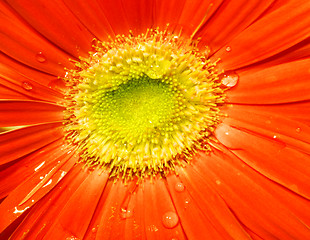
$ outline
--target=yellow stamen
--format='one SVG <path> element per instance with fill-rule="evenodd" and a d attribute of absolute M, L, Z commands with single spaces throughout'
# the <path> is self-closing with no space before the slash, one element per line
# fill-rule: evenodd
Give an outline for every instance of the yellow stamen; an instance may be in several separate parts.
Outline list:
<path fill-rule="evenodd" d="M 207 149 L 209 138 L 218 120 L 218 110 L 217 106 L 223 102 L 223 94 L 215 67 L 216 63 L 211 63 L 206 54 L 200 52 L 190 39 L 185 40 L 179 35 L 172 35 L 166 30 L 150 29 L 143 35 L 117 36 L 115 40 L 107 42 L 96 41 L 94 49 L 89 58 L 82 58 L 76 64 L 76 69 L 69 71 L 65 79 L 70 89 L 66 96 L 68 100 L 65 115 L 65 127 L 67 140 L 78 145 L 82 161 L 91 166 L 98 165 L 109 169 L 112 176 L 127 178 L 157 174 L 166 174 L 174 169 L 176 165 L 182 165 L 184 161 L 188 161 L 198 149 Z"/>

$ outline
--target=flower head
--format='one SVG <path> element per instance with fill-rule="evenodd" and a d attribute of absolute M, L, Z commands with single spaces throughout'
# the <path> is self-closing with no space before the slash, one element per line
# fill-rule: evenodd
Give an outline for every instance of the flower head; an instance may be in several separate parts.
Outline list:
<path fill-rule="evenodd" d="M 231 0 L 214 1 L 109 0 L 105 1 L 61 0 L 50 1 L 36 0 L 30 1 L 8 0 L 0 3 L 0 113 L 0 200 L 0 238 L 23 239 L 213 239 L 310 239 L 310 166 L 309 48 L 310 4 L 304 0 L 278 1 L 274 0 L 254 1 Z"/>

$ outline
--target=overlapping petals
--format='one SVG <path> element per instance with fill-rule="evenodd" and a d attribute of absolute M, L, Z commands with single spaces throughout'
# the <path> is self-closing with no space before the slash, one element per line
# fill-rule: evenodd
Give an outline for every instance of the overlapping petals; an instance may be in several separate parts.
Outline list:
<path fill-rule="evenodd" d="M 285 1 L 267 0 L 176 1 L 152 0 L 63 1 L 27 0 L 7 0 L 0 3 L 0 127 L 14 127 L 9 131 L 0 132 L 0 239 L 13 239 L 137 239 L 264 239 L 301 240 L 310 239 L 310 37 L 310 3 L 306 0 L 289 0 Z M 218 61 L 219 71 L 234 73 L 238 81 L 236 85 L 226 91 L 225 103 L 221 108 L 222 118 L 214 133 L 211 152 L 198 152 L 190 164 L 177 170 L 178 174 L 144 180 L 138 184 L 135 180 L 126 183 L 109 179 L 109 173 L 101 170 L 88 170 L 79 164 L 75 146 L 64 143 L 62 124 L 64 106 L 62 101 L 66 87 L 61 79 L 79 56 L 86 56 L 91 49 L 92 39 L 106 40 L 120 34 L 128 35 L 130 29 L 135 34 L 143 33 L 149 28 L 166 28 L 169 23 L 168 31 L 180 33 L 194 41 L 201 37 L 198 47 L 203 51 L 209 46 L 211 60 Z M 176 213 L 176 222 L 166 222 L 165 214 Z"/>

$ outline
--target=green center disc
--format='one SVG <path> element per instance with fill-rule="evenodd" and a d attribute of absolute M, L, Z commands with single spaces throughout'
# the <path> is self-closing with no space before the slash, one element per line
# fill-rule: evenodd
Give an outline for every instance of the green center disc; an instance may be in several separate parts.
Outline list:
<path fill-rule="evenodd" d="M 115 90 L 104 92 L 97 97 L 99 105 L 95 112 L 99 115 L 98 121 L 103 122 L 112 131 L 119 132 L 119 139 L 139 139 L 144 135 L 150 133 L 159 128 L 164 127 L 167 122 L 169 122 L 173 115 L 174 110 L 177 103 L 176 98 L 169 84 L 164 83 L 157 79 L 152 79 L 146 76 L 139 79 L 133 79 L 124 84 L 122 84 Z"/>

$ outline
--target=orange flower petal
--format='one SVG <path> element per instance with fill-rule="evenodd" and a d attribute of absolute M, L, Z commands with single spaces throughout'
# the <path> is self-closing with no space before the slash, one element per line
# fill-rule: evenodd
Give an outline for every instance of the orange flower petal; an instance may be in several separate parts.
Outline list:
<path fill-rule="evenodd" d="M 288 146 L 306 153 L 310 154 L 310 128 L 307 124 L 300 121 L 292 120 L 284 113 L 280 113 L 273 112 L 275 108 L 268 105 L 266 106 L 255 106 L 237 105 L 233 105 L 222 110 L 228 116 L 223 121 L 224 123 L 244 131 L 254 133 L 254 134 L 268 138 L 269 140 L 281 142 Z M 306 116 L 310 114 L 310 108 L 305 112 Z M 285 111 L 290 109 L 290 105 L 286 105 Z"/>
<path fill-rule="evenodd" d="M 146 32 L 147 28 L 155 27 L 154 20 L 154 9 L 155 1 L 153 0 L 138 0 L 134 1 L 130 0 L 123 0 L 118 2 L 121 6 L 126 23 L 126 25 L 128 24 L 127 32 L 123 32 L 124 34 L 128 34 L 129 29 L 133 31 L 133 33 L 139 34 L 144 33 Z M 114 7 L 113 8 L 116 12 L 120 11 Z M 117 2 L 119 1 L 113 1 L 113 5 Z M 115 20 L 112 21 L 115 22 Z"/>
<path fill-rule="evenodd" d="M 85 27 L 72 13 L 66 6 L 63 1 L 57 0 L 52 1 L 36 0 L 10 0 L 6 2 L 29 24 L 37 31 L 61 49 L 75 57 L 83 56 L 87 56 L 91 46 L 91 41 L 94 37 Z M 45 49 L 40 50 L 45 54 Z M 45 55 L 48 59 L 49 56 Z"/>
<path fill-rule="evenodd" d="M 44 72 L 52 74 L 56 76 L 60 76 L 64 74 L 64 67 L 70 67 L 74 66 L 69 61 L 69 55 L 60 50 L 35 31 L 26 23 L 12 10 L 1 0 L 0 5 L 1 12 L 0 15 L 0 31 L 5 34 L 0 34 L 0 47 L 2 52 L 26 65 Z M 39 10 L 39 12 L 43 9 Z"/>
<path fill-rule="evenodd" d="M 222 198 L 216 193 L 214 189 L 211 189 L 207 182 L 199 173 L 189 176 L 186 171 L 186 169 L 179 168 L 178 170 L 179 178 L 173 175 L 167 177 L 168 187 L 169 185 L 169 191 L 171 195 L 186 235 L 190 239 L 203 239 L 207 238 L 214 239 L 250 239 L 249 237 L 233 214 L 229 209 Z M 176 191 L 176 185 L 180 183 L 181 179 L 184 184 L 184 191 Z M 196 185 L 198 181 L 200 184 Z"/>
<path fill-rule="evenodd" d="M 33 101 L 28 101 L 14 100 L 10 101 L 0 100 L 0 127 L 16 126 L 20 126 L 34 124 L 58 121 L 62 121 L 63 117 L 63 112 L 64 108 L 60 106 L 53 104 L 45 102 Z"/>
<path fill-rule="evenodd" d="M 263 105 L 259 106 L 255 105 L 248 106 L 254 109 L 254 111 L 258 110 L 259 111 L 268 111 L 273 113 L 279 116 L 279 115 L 292 120 L 297 121 L 303 124 L 310 126 L 310 120 L 309 116 L 310 108 L 310 101 L 302 101 L 304 102 L 300 102 L 287 104 L 265 105 Z M 296 129 L 297 133 L 299 131 L 298 126 Z"/>
<path fill-rule="evenodd" d="M 19 159 L 11 165 L 7 167 L 1 171 L 0 184 L 0 199 L 5 197 L 33 173 L 42 163 L 42 159 L 47 155 L 54 156 L 58 148 L 60 149 L 63 143 L 62 139 L 54 142 L 42 148 L 38 149 L 38 150 Z"/>
<path fill-rule="evenodd" d="M 55 220 L 49 231 L 45 235 L 45 239 L 52 239 L 50 240 L 58 239 L 75 238 L 82 239 L 85 233 L 92 218 L 94 212 L 96 208 L 100 197 L 105 187 L 108 177 L 108 173 L 103 173 L 99 170 L 96 170 L 91 173 L 89 173 L 87 177 L 74 193 L 65 205 L 61 211 L 59 215 Z"/>
<path fill-rule="evenodd" d="M 228 44 L 231 50 L 227 52 L 225 47 L 220 50 L 214 55 L 214 59 L 221 58 L 220 68 L 227 70 L 234 70 L 268 58 L 297 44 L 310 36 L 309 28 L 310 26 L 310 20 L 309 16 L 310 6 L 307 1 L 301 0 L 293 0 L 284 4 L 274 11 L 263 17 L 243 31 L 231 41 Z"/>
<path fill-rule="evenodd" d="M 41 200 L 30 209 L 29 210 L 25 219 L 19 226 L 13 234 L 12 239 L 21 239 L 26 236 L 30 239 L 43 238 L 54 222 L 59 215 L 61 211 L 66 204 L 70 198 L 87 177 L 88 173 L 82 170 L 81 166 L 72 168 L 60 182 Z"/>
<path fill-rule="evenodd" d="M 27 127 L 7 132 L 1 133 L 0 136 L 0 164 L 3 164 L 12 161 L 32 152 L 54 141 L 63 137 L 63 133 L 61 129 L 63 123 L 59 122 L 60 123 L 51 123 L 34 126 Z"/>
<path fill-rule="evenodd" d="M 219 10 L 218 8 L 222 5 L 224 1 L 222 0 L 213 1 L 211 0 L 196 0 L 194 1 L 185 1 L 181 16 L 180 17 L 177 23 L 177 28 L 182 28 L 182 34 L 186 34 L 190 36 L 197 30 L 198 33 L 204 24 L 204 23 L 208 22 L 210 18 L 213 18 L 213 13 Z M 171 21 L 174 23 L 175 20 Z"/>
<path fill-rule="evenodd" d="M 45 157 L 45 161 L 41 164 L 33 174 L 9 194 L 1 204 L 0 207 L 4 221 L 1 221 L 0 226 L 0 233 L 4 229 L 19 216 L 43 197 L 60 181 L 73 166 L 77 162 L 77 157 L 73 156 L 73 152 L 69 153 L 66 151 L 60 153 L 60 151 L 55 152 L 55 153 Z"/>
<path fill-rule="evenodd" d="M 267 68 L 252 68 L 248 70 L 238 72 L 239 76 L 239 80 L 238 84 L 227 92 L 227 101 L 234 103 L 259 104 L 287 103 L 308 100 L 310 97 L 310 88 L 309 84 L 310 72 L 308 71 L 310 63 L 310 58 L 293 62 L 285 63 Z"/>
<path fill-rule="evenodd" d="M 100 6 L 100 3 L 96 1 L 73 0 L 72 0 L 64 0 L 64 2 L 67 7 L 76 17 L 95 37 L 102 41 L 107 40 L 108 36 L 114 36 L 114 33 L 111 27 L 110 23 L 107 19 Z"/>
<path fill-rule="evenodd" d="M 310 200 L 310 178 L 309 155 L 298 151 L 290 147 L 281 141 L 281 135 L 279 140 L 275 139 L 274 140 L 268 139 L 256 134 L 246 132 L 222 123 L 215 131 L 215 135 L 220 142 L 227 147 L 237 156 L 254 169 L 270 179 L 276 182 L 298 194 Z"/>
<path fill-rule="evenodd" d="M 164 223 L 163 218 L 166 213 L 176 213 L 163 179 L 158 179 L 151 183 L 148 179 L 135 188 L 136 183 L 132 182 L 129 188 L 119 181 L 111 186 L 109 191 L 104 193 L 103 197 L 106 196 L 106 200 L 100 215 L 99 216 L 101 219 L 98 230 L 96 228 L 96 238 L 101 239 L 118 239 L 123 238 L 127 240 L 134 239 L 162 239 L 166 238 L 171 239 L 175 238 L 180 239 L 186 239 L 179 221 L 175 222 L 168 227 Z"/>
<path fill-rule="evenodd" d="M 305 213 L 310 210 L 308 201 L 295 194 L 286 190 L 263 176 L 258 172 L 255 171 L 235 156 L 227 151 L 224 147 L 217 145 L 220 151 L 215 151 L 209 155 L 200 152 L 194 163 L 186 168 L 186 173 L 189 178 L 194 178 L 198 172 L 219 194 L 225 201 L 227 205 L 235 215 L 238 220 L 245 226 L 263 239 L 281 239 L 285 240 L 296 239 L 306 239 L 310 237 L 310 232 L 308 227 L 305 222 L 309 223 L 309 214 Z M 209 192 L 202 192 L 205 196 Z"/>
<path fill-rule="evenodd" d="M 246 28 L 262 14 L 275 0 L 260 1 L 262 0 L 240 0 L 238 1 L 224 1 L 220 6 L 220 7 L 210 19 L 202 28 L 197 35 L 201 37 L 202 41 L 201 46 L 206 44 L 210 47 L 212 52 L 216 52 L 219 48 L 226 47 L 225 45 L 232 39 Z"/>
<path fill-rule="evenodd" d="M 66 87 L 64 82 L 57 76 L 52 75 L 39 71 L 21 63 L 13 59 L 2 53 L 0 53 L 0 63 L 1 77 L 7 81 L 9 81 L 21 87 L 23 82 L 33 83 L 42 85 L 40 90 L 47 95 L 49 96 L 42 99 L 49 101 L 53 100 L 57 95 L 58 101 L 63 98 L 63 92 Z M 61 75 L 65 75 L 65 71 L 62 71 Z M 25 90 L 28 89 L 23 89 L 25 94 Z M 15 90 L 18 91 L 18 88 Z M 44 86 L 45 88 L 41 88 Z M 38 96 L 35 97 L 39 98 Z"/>

